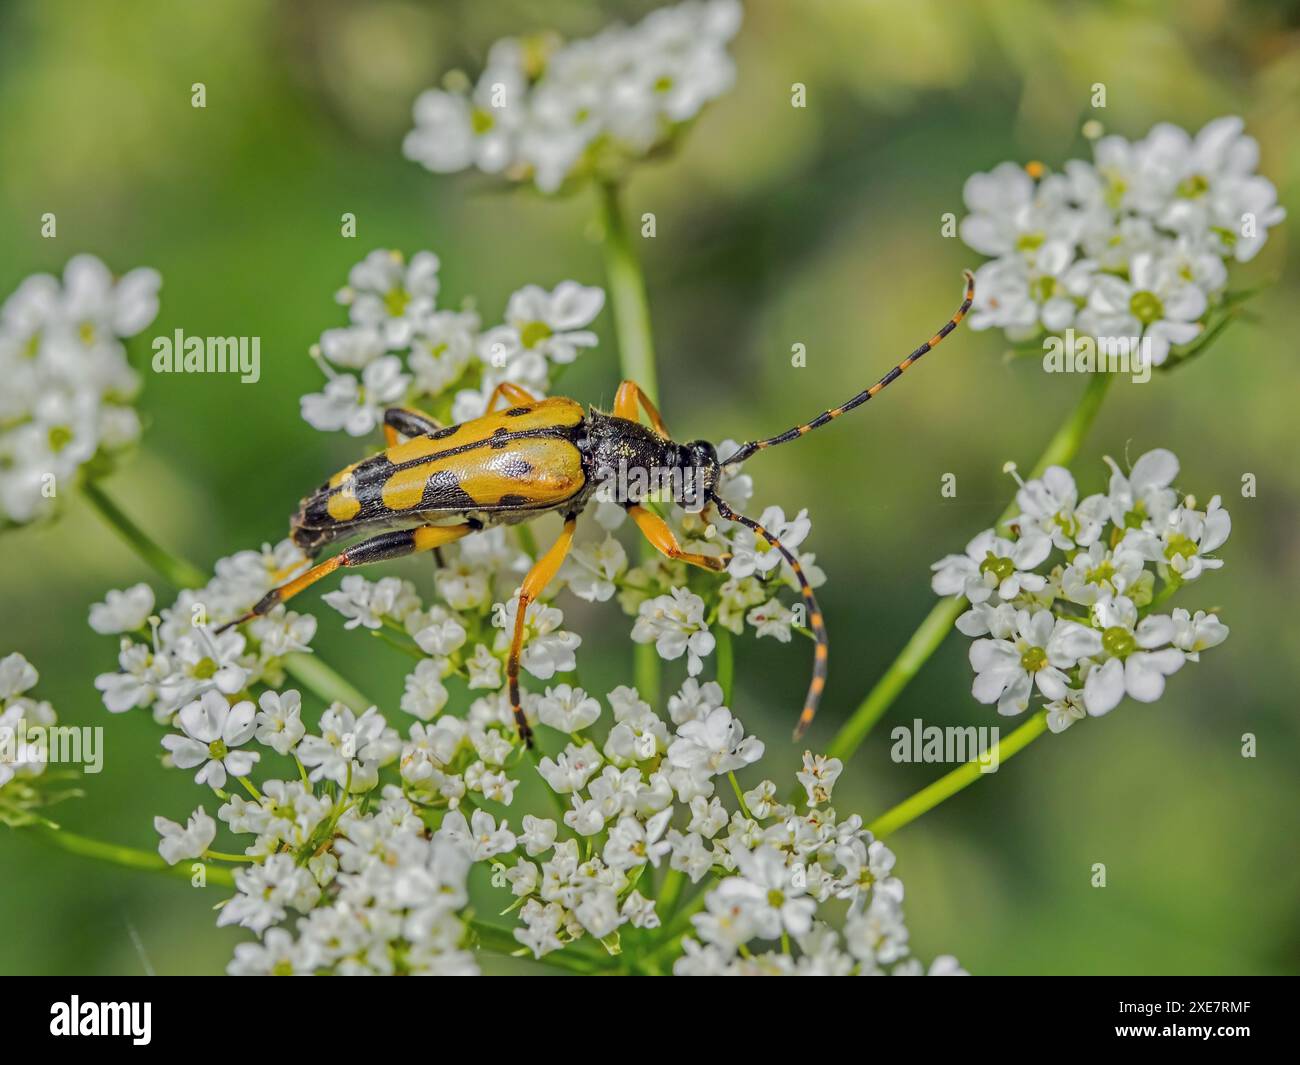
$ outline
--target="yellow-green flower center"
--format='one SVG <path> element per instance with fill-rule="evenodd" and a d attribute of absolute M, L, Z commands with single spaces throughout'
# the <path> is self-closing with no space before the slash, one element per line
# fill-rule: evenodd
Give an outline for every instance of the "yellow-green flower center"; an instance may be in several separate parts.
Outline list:
<path fill-rule="evenodd" d="M 197 662 L 193 669 L 192 674 L 195 678 L 204 680 L 210 679 L 215 675 L 219 668 L 216 662 L 209 657 L 206 657 Z"/>
<path fill-rule="evenodd" d="M 520 332 L 521 343 L 527 348 L 532 348 L 552 335 L 552 329 L 543 321 L 530 321 L 523 326 Z"/>
<path fill-rule="evenodd" d="M 1030 283 L 1029 290 L 1031 299 L 1038 303 L 1045 303 L 1054 296 L 1058 284 L 1055 278 L 1049 275 L 1045 275 L 1036 279 Z"/>
<path fill-rule="evenodd" d="M 1194 557 L 1198 550 L 1197 545 L 1193 540 L 1181 533 L 1174 533 L 1169 537 L 1164 550 L 1165 557 L 1171 561 L 1178 556 L 1186 558 Z"/>
<path fill-rule="evenodd" d="M 55 426 L 50 429 L 48 436 L 50 450 L 55 453 L 61 452 L 73 439 L 73 433 L 69 428 L 62 426 Z"/>
<path fill-rule="evenodd" d="M 1048 663 L 1046 650 L 1040 647 L 1030 647 L 1021 654 L 1021 665 L 1028 672 L 1032 673 L 1043 669 Z"/>
<path fill-rule="evenodd" d="M 403 288 L 399 286 L 388 291 L 384 297 L 384 303 L 389 315 L 395 318 L 401 317 L 411 299 L 410 294 Z"/>
<path fill-rule="evenodd" d="M 229 749 L 224 741 L 220 738 L 209 743 L 208 748 L 211 758 L 218 761 L 224 759 L 229 752 Z"/>
<path fill-rule="evenodd" d="M 1011 559 L 994 555 L 990 550 L 985 559 L 980 565 L 980 573 L 993 573 L 1000 582 L 1012 576 L 1015 572 L 1015 565 Z"/>
<path fill-rule="evenodd" d="M 1102 637 L 1102 647 L 1111 657 L 1124 658 L 1136 650 L 1137 644 L 1134 636 L 1128 629 L 1121 626 L 1111 626 L 1104 631 Z"/>
<path fill-rule="evenodd" d="M 1207 192 L 1210 186 L 1208 179 L 1203 175 L 1197 174 L 1189 177 L 1180 182 L 1177 189 L 1177 193 L 1181 198 L 1194 199 L 1201 197 Z"/>
<path fill-rule="evenodd" d="M 1163 304 L 1155 294 L 1149 291 L 1138 291 L 1130 298 L 1130 311 L 1143 325 L 1148 325 L 1163 318 L 1164 314 Z"/>
<path fill-rule="evenodd" d="M 480 135 L 484 134 L 491 130 L 495 124 L 495 118 L 490 112 L 481 108 L 474 108 L 471 113 L 471 125 L 474 133 Z"/>
<path fill-rule="evenodd" d="M 1104 559 L 1099 565 L 1086 571 L 1085 579 L 1086 583 L 1101 585 L 1109 583 L 1115 575 L 1116 571 L 1112 562 L 1108 559 Z"/>

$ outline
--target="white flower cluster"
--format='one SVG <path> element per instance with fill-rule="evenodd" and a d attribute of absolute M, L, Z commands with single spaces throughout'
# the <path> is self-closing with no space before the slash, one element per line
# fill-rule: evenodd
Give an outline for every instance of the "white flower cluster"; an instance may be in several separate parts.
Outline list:
<path fill-rule="evenodd" d="M 475 310 L 438 308 L 440 260 L 432 251 L 420 251 L 407 263 L 401 252 L 379 249 L 351 269 L 348 284 L 336 296 L 348 309 L 351 324 L 325 331 L 313 353 L 328 379 L 322 392 L 302 396 L 302 416 L 316 429 L 364 437 L 381 424 L 385 407 L 412 406 L 449 394 L 450 398 L 439 406 L 438 415 L 458 423 L 481 415 L 495 386 L 508 381 L 533 392 L 546 392 L 555 368 L 572 363 L 583 350 L 595 346 L 597 337 L 587 328 L 604 306 L 604 291 L 566 280 L 551 290 L 528 284 L 509 297 L 504 322 L 485 330 Z"/>
<path fill-rule="evenodd" d="M 776 802 L 776 786 L 768 780 L 744 795 L 746 807 L 728 820 L 725 834 L 714 837 L 711 855 L 702 842 L 692 845 L 679 867 L 713 866 L 721 881 L 704 896 L 704 911 L 691 917 L 696 937 L 686 938 L 673 970 L 675 975 L 922 975 L 927 970 L 909 951 L 909 933 L 903 918 L 903 883 L 892 874 L 896 856 L 867 830 L 857 814 L 840 819 L 829 803 L 834 782 L 842 770 L 841 761 L 805 753 L 803 770 L 797 775 L 807 794 L 806 811 Z M 820 904 L 847 899 L 848 913 L 840 933 L 817 914 Z M 928 969 L 929 975 L 966 975 L 952 956 L 939 956 Z"/>
<path fill-rule="evenodd" d="M 1227 263 L 1250 261 L 1265 243 L 1269 229 L 1286 218 L 1272 183 L 1255 172 L 1260 158 L 1257 141 L 1245 135 L 1241 118 L 1225 117 L 1210 122 L 1194 137 L 1174 125 L 1159 124 L 1137 143 L 1112 134 L 1094 142 L 1094 161 L 1070 160 L 1060 173 L 1032 173 L 1010 161 L 968 179 L 963 194 L 970 214 L 962 220 L 959 233 L 967 245 L 992 259 L 977 270 L 975 302 L 969 322 L 973 329 L 1000 328 L 1015 343 L 1071 329 L 1097 339 L 1147 339 L 1153 366 L 1167 361 L 1171 347 L 1188 344 L 1205 329 L 1209 315 L 1223 302 L 1229 278 Z"/>
<path fill-rule="evenodd" d="M 560 44 L 552 38 L 504 39 L 493 44 L 478 82 L 471 87 L 462 74 L 449 77 L 446 88 L 426 90 L 414 103 L 415 128 L 405 138 L 403 154 L 434 172 L 447 173 L 473 169 L 519 181 L 530 180 L 546 194 L 584 176 L 615 177 L 631 161 L 663 148 L 711 101 L 731 89 L 736 72 L 726 47 L 739 28 L 743 12 L 739 0 L 691 0 L 655 11 L 631 28 L 616 24 L 592 38 Z"/>
<path fill-rule="evenodd" d="M 228 969 L 232 975 L 474 975 L 479 971 L 473 955 L 464 945 L 468 934 L 461 912 L 468 904 L 467 877 L 471 861 L 465 848 L 433 839 L 419 812 L 394 785 L 361 797 L 348 789 L 333 794 L 306 781 L 269 779 L 248 799 L 232 794 L 217 814 L 234 834 L 254 837 L 245 850 L 253 863 L 234 872 L 237 894 L 221 905 L 218 925 L 238 924 L 255 932 L 259 940 L 238 945 Z M 155 819 L 161 855 L 170 863 L 205 858 L 216 835 L 217 825 L 201 805 L 183 826 L 161 817 Z M 297 913 L 296 936 L 286 923 L 291 911 Z M 308 735 L 299 744 L 305 748 L 310 740 L 328 741 Z M 296 702 L 296 691 L 278 696 Z"/>
<path fill-rule="evenodd" d="M 1231 519 L 1217 495 L 1200 511 L 1191 496 L 1181 498 L 1173 485 L 1180 469 L 1176 456 L 1160 448 L 1141 455 L 1127 475 L 1108 457 L 1111 475 L 1108 491 L 1080 499 L 1074 479 L 1063 467 L 1050 467 L 1040 480 L 1023 481 L 1016 497 L 1021 513 L 1010 521 L 1006 537 L 990 528 L 970 541 L 964 554 L 949 555 L 933 565 L 935 594 L 964 596 L 971 608 L 956 621 L 960 632 L 975 639 L 968 656 L 975 673 L 973 696 L 1008 716 L 1025 712 L 1036 692 L 1044 700 L 1049 728 L 1058 733 L 1084 717 L 1106 715 L 1127 696 L 1142 702 L 1154 702 L 1163 694 L 1166 678 L 1226 639 L 1229 630 L 1213 612 L 1175 608 L 1170 614 L 1155 612 L 1176 590 L 1223 564 L 1213 554 L 1230 535 Z"/>
<path fill-rule="evenodd" d="M 115 714 L 146 707 L 160 724 L 170 724 L 180 709 L 210 691 L 231 697 L 258 683 L 277 686 L 284 681 L 283 660 L 286 655 L 308 650 L 317 626 L 314 618 L 281 607 L 243 627 L 217 634 L 214 628 L 241 615 L 281 580 L 305 566 L 308 559 L 289 539 L 273 547 L 244 551 L 216 562 L 215 576 L 204 588 L 183 590 L 172 606 L 153 616 L 154 594 L 145 583 L 120 592 L 109 592 L 105 602 L 91 606 L 90 627 L 104 635 L 121 635 L 118 671 L 99 675 L 95 681 L 107 709 Z"/>
<path fill-rule="evenodd" d="M 160 278 L 156 270 L 141 268 L 115 279 L 101 260 L 83 253 L 68 261 L 61 280 L 45 273 L 28 276 L 0 307 L 0 475 L 0 523 L 25 524 L 51 515 L 59 493 L 73 486 L 80 469 L 97 459 L 104 463 L 140 438 L 141 426 L 132 402 L 139 388 L 139 376 L 128 363 L 123 340 L 141 332 L 157 317 Z"/>
<path fill-rule="evenodd" d="M 147 585 L 111 593 L 91 610 L 91 627 L 123 638 L 120 670 L 97 679 L 110 711 L 147 707 L 167 730 L 165 764 L 184 770 L 223 802 L 215 819 L 201 806 L 182 824 L 158 817 L 159 851 L 169 861 L 221 861 L 229 848 L 211 852 L 220 823 L 245 840 L 237 850 L 251 862 L 234 873 L 239 893 L 222 907 L 219 922 L 246 926 L 259 938 L 238 948 L 230 972 L 470 972 L 476 968 L 464 911 L 469 866 L 486 862 L 497 885 L 515 895 L 515 941 L 538 959 L 585 937 L 617 953 L 620 933 L 663 937 L 664 966 L 687 949 L 682 971 L 910 972 L 899 884 L 886 874 L 893 858 L 854 817 L 840 820 L 827 805 L 841 763 L 807 755 L 800 780 L 809 799 L 806 811 L 777 802 L 775 785 L 765 781 L 729 807 L 720 792 L 765 752 L 725 704 L 720 684 L 698 678 L 720 626 L 790 639 L 795 617 L 776 595 L 792 578 L 777 555 L 740 528 L 709 536 L 701 516 L 668 506 L 668 519 L 692 548 L 731 552 L 729 573 L 698 576 L 700 592 L 687 590 L 681 564 L 658 560 L 629 570 L 626 552 L 613 536 L 577 549 L 556 585 L 592 601 L 615 598 L 636 617 L 632 633 L 669 660 L 686 659 L 682 684 L 659 713 L 627 687 L 593 698 L 575 680 L 580 636 L 563 628 L 564 614 L 549 598 L 529 603 L 522 668 L 547 687 L 524 695 L 525 711 L 546 754 L 528 762 L 508 704 L 504 670 L 520 578 L 533 561 L 510 528 L 489 529 L 446 548 L 427 600 L 408 579 L 347 574 L 324 598 L 350 627 L 415 658 L 400 703 L 405 736 L 378 710 L 329 705 L 314 723 L 298 691 L 284 688 L 283 654 L 308 648 L 316 622 L 283 608 L 217 637 L 210 628 L 237 615 L 306 562 L 289 542 L 221 560 L 207 588 L 185 592 L 157 619 Z M 656 868 L 707 890 L 693 939 L 668 934 L 655 887 Z M 852 904 L 843 942 L 813 918 L 818 905 L 836 899 Z M 762 520 L 796 548 L 811 528 L 805 514 L 790 520 L 773 507 Z M 775 931 L 769 912 L 778 887 L 743 888 L 773 878 L 777 862 L 793 878 Z M 739 506 L 749 499 L 750 478 L 732 470 L 723 489 Z M 747 943 L 781 938 L 792 937 L 755 961 Z M 606 525 L 623 510 L 602 506 Z M 525 795 L 526 814 L 509 817 Z"/>
<path fill-rule="evenodd" d="M 14 652 L 0 660 L 0 791 L 0 822 L 14 824 L 26 822 L 24 810 L 37 798 L 23 787 L 26 783 L 44 772 L 46 765 L 45 751 L 47 740 L 44 730 L 56 724 L 57 716 L 49 702 L 35 698 L 28 694 L 40 680 L 37 670 L 22 654 Z M 33 739 L 29 741 L 28 730 L 37 730 L 31 733 Z"/>

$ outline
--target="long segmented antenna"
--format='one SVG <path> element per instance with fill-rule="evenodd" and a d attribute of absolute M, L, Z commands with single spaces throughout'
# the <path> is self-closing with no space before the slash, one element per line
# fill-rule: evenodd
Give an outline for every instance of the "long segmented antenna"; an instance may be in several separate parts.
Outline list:
<path fill-rule="evenodd" d="M 815 638 L 813 673 L 803 708 L 793 733 L 794 741 L 800 740 L 813 720 L 826 683 L 828 664 L 828 636 L 823 617 L 810 584 L 797 557 L 781 543 L 777 537 L 758 522 L 729 508 L 726 503 L 715 495 L 712 500 L 722 518 L 744 525 L 763 538 L 782 555 L 797 579 L 808 616 L 808 624 Z"/>
<path fill-rule="evenodd" d="M 810 421 L 774 437 L 741 445 L 737 451 L 721 462 L 724 466 L 744 461 L 758 451 L 799 438 L 809 432 L 824 425 L 863 404 L 896 379 L 921 357 L 940 343 L 962 320 L 972 305 L 974 294 L 974 275 L 967 269 L 963 273 L 966 281 L 965 298 L 956 312 L 942 328 L 869 388 L 855 396 L 841 406 L 827 410 Z"/>

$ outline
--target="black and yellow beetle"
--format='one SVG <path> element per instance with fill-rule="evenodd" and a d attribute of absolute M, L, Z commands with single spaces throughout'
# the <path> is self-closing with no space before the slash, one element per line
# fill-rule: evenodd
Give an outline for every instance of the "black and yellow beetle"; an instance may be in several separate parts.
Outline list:
<path fill-rule="evenodd" d="M 502 383 L 491 396 L 483 417 L 443 428 L 423 413 L 393 407 L 385 413 L 386 450 L 342 469 L 302 502 L 290 528 L 293 541 L 313 558 L 329 543 L 386 527 L 266 594 L 251 611 L 222 629 L 264 614 L 338 568 L 359 566 L 434 549 L 492 525 L 520 523 L 554 510 L 564 516 L 563 530 L 554 545 L 537 559 L 521 586 L 507 669 L 510 701 L 521 736 L 531 745 L 531 733 L 521 707 L 518 676 L 526 610 L 556 575 L 571 545 L 577 518 L 597 489 L 618 471 L 676 472 L 669 482 L 714 507 L 722 518 L 745 525 L 782 554 L 798 581 L 816 643 L 813 676 L 794 736 L 799 739 L 813 718 L 827 678 L 828 640 L 823 618 L 797 557 L 757 521 L 733 511 L 715 490 L 723 469 L 766 448 L 793 440 L 868 401 L 950 333 L 971 308 L 975 280 L 967 270 L 964 301 L 946 324 L 877 382 L 845 403 L 775 437 L 746 443 L 722 461 L 709 442 L 675 443 L 655 407 L 634 381 L 623 381 L 608 415 L 563 397 L 537 399 L 514 384 Z M 639 501 L 620 501 L 648 541 L 665 556 L 718 572 L 726 567 L 727 558 L 684 551 L 666 521 Z M 640 424 L 640 411 L 647 415 L 651 427 Z M 495 411 L 501 398 L 511 406 Z"/>

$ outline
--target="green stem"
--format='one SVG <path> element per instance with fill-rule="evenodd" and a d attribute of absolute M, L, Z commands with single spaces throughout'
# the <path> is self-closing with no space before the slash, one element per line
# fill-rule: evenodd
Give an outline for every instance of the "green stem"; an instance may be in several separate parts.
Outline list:
<path fill-rule="evenodd" d="M 615 327 L 618 340 L 621 372 L 625 379 L 635 381 L 653 402 L 658 403 L 656 368 L 647 295 L 643 273 L 622 214 L 620 187 L 613 183 L 601 183 L 599 187 L 604 239 L 602 243 Z"/>
<path fill-rule="evenodd" d="M 990 763 L 973 760 L 956 769 L 897 805 L 871 823 L 868 828 L 878 839 L 890 835 L 985 775 L 983 766 Z M 995 749 L 999 766 L 1045 732 L 1047 728 L 1046 710 L 1041 710 L 1008 736 L 1000 740 Z"/>
<path fill-rule="evenodd" d="M 40 838 L 74 854 L 134 869 L 158 872 L 188 880 L 192 878 L 189 861 L 171 866 L 158 854 L 121 845 L 108 843 L 64 830 L 53 830 L 43 826 L 33 826 L 30 831 Z M 206 876 L 208 884 L 234 887 L 232 871 L 219 866 L 208 866 Z"/>
<path fill-rule="evenodd" d="M 662 923 L 670 920 L 684 885 L 685 877 L 683 873 L 677 869 L 670 868 L 666 873 L 660 887 L 656 901 L 656 909 Z"/>
<path fill-rule="evenodd" d="M 936 604 L 909 639 L 903 649 L 827 747 L 826 755 L 847 761 L 906 686 L 940 645 L 967 605 L 965 599 L 943 599 Z M 1029 478 L 1039 477 L 1051 465 L 1067 465 L 1077 454 L 1088 430 L 1097 416 L 1112 375 L 1098 372 L 1092 375 L 1079 403 L 1058 430 L 1033 467 Z M 995 523 L 999 526 L 1017 514 L 1017 507 L 1013 501 Z"/>
<path fill-rule="evenodd" d="M 104 491 L 97 481 L 88 479 L 82 485 L 83 494 L 108 524 L 135 550 L 138 555 L 167 580 L 178 588 L 200 587 L 207 582 L 204 574 L 192 564 L 167 552 L 130 519 Z"/>
<path fill-rule="evenodd" d="M 643 272 L 623 216 L 620 189 L 616 183 L 603 182 L 598 185 L 603 236 L 602 244 L 612 311 L 618 343 L 621 377 L 637 383 L 652 402 L 658 403 L 657 377 L 648 300 Z M 653 706 L 658 704 L 660 693 L 660 662 L 652 644 L 637 645 L 634 651 L 634 678 L 639 695 Z M 642 546 L 642 560 L 650 557 L 654 550 L 647 544 Z"/>

